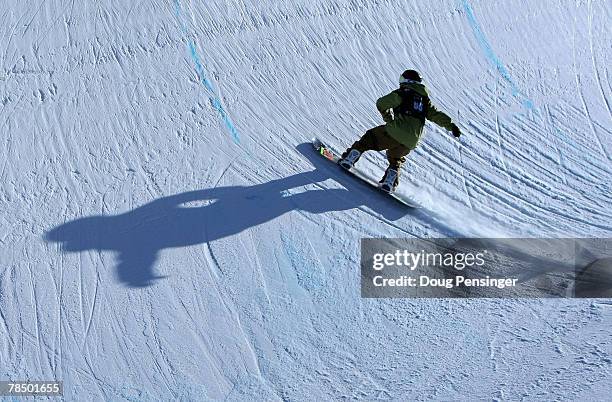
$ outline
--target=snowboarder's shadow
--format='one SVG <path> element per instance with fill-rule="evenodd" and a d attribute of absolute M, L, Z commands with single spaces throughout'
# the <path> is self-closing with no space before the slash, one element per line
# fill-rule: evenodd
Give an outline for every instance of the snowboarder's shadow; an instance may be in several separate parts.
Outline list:
<path fill-rule="evenodd" d="M 122 214 L 110 216 L 104 215 L 84 217 L 57 226 L 45 234 L 45 241 L 61 243 L 62 252 L 80 252 L 90 250 L 113 251 L 118 253 L 117 277 L 120 282 L 131 287 L 143 287 L 151 285 L 159 277 L 154 274 L 154 263 L 162 249 L 202 244 L 233 235 L 271 220 L 293 210 L 299 210 L 317 214 L 326 212 L 348 210 L 366 205 L 390 220 L 395 220 L 406 214 L 407 210 L 391 200 L 367 194 L 363 191 L 352 191 L 361 184 L 355 179 L 345 174 L 313 152 L 311 144 L 298 145 L 298 151 L 308 157 L 315 166 L 314 170 L 256 185 L 219 187 L 187 192 L 161 198 Z M 345 188 L 325 189 L 311 189 L 291 194 L 289 190 L 329 179 L 337 180 Z"/>

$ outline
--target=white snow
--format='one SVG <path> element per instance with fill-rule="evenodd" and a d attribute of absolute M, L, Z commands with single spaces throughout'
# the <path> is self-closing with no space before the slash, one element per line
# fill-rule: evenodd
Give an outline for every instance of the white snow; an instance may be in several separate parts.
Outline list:
<path fill-rule="evenodd" d="M 368 400 L 603 400 L 609 398 L 612 360 L 612 307 L 604 300 L 453 300 L 361 299 L 359 282 L 359 239 L 365 237 L 610 237 L 612 233 L 611 90 L 609 77 L 612 9 L 610 1 L 336 0 L 253 1 L 249 0 L 160 0 L 128 1 L 8 0 L 0 15 L 0 379 L 63 380 L 67 400 L 322 400 L 352 398 Z M 343 177 L 330 177 L 306 143 L 315 135 L 344 148 L 381 121 L 374 104 L 377 98 L 396 88 L 398 76 L 407 67 L 421 71 L 437 106 L 455 119 L 465 133 L 460 142 L 433 124 L 426 126 L 426 138 L 404 167 L 402 190 L 427 207 L 410 213 Z M 374 175 L 383 174 L 384 157 L 374 152 L 359 162 Z"/>

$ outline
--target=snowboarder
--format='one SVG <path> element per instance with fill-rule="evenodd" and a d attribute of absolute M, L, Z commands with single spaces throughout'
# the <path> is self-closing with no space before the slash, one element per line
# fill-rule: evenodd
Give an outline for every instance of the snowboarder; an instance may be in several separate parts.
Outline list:
<path fill-rule="evenodd" d="M 387 192 L 393 192 L 399 183 L 399 172 L 407 154 L 418 145 L 426 119 L 431 121 L 448 130 L 457 138 L 462 134 L 460 130 L 445 113 L 439 111 L 432 105 L 426 88 L 419 73 L 414 70 L 405 70 L 398 79 L 400 87 L 389 94 L 378 99 L 376 105 L 386 124 L 378 126 L 367 131 L 364 135 L 342 154 L 342 158 L 339 163 L 343 168 L 350 170 L 364 152 L 370 150 L 380 151 L 385 150 L 389 164 L 380 183 L 381 189 Z"/>

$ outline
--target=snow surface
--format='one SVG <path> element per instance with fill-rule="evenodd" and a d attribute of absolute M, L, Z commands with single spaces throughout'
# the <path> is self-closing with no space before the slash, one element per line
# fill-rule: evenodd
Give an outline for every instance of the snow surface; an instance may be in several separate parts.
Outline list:
<path fill-rule="evenodd" d="M 612 8 L 610 0 L 490 1 L 462 0 L 296 0 L 284 2 L 243 0 L 144 0 L 138 1 L 6 0 L 0 12 L 0 379 L 63 380 L 67 400 L 280 400 L 375 399 L 410 400 L 607 400 L 612 378 L 612 307 L 607 300 L 452 300 L 361 299 L 359 291 L 359 239 L 364 237 L 449 236 L 514 237 L 612 237 L 611 91 L 609 76 Z M 455 119 L 465 132 L 460 144 L 439 127 L 428 124 L 425 140 L 406 165 L 402 189 L 427 207 L 408 212 L 352 181 L 330 175 L 323 160 L 312 157 L 307 142 L 315 135 L 343 148 L 381 120 L 373 103 L 395 87 L 399 73 L 409 67 L 422 72 L 435 103 Z M 383 156 L 373 153 L 359 163 L 374 174 L 382 174 Z"/>

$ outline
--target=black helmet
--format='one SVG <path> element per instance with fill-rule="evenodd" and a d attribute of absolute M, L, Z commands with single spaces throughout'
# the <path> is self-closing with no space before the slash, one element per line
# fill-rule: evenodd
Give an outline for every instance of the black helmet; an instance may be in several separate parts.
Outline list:
<path fill-rule="evenodd" d="M 421 76 L 420 75 L 417 71 L 413 70 L 407 70 L 402 73 L 402 74 L 399 79 L 399 81 L 400 85 L 408 83 L 412 81 L 421 82 L 422 80 Z"/>

